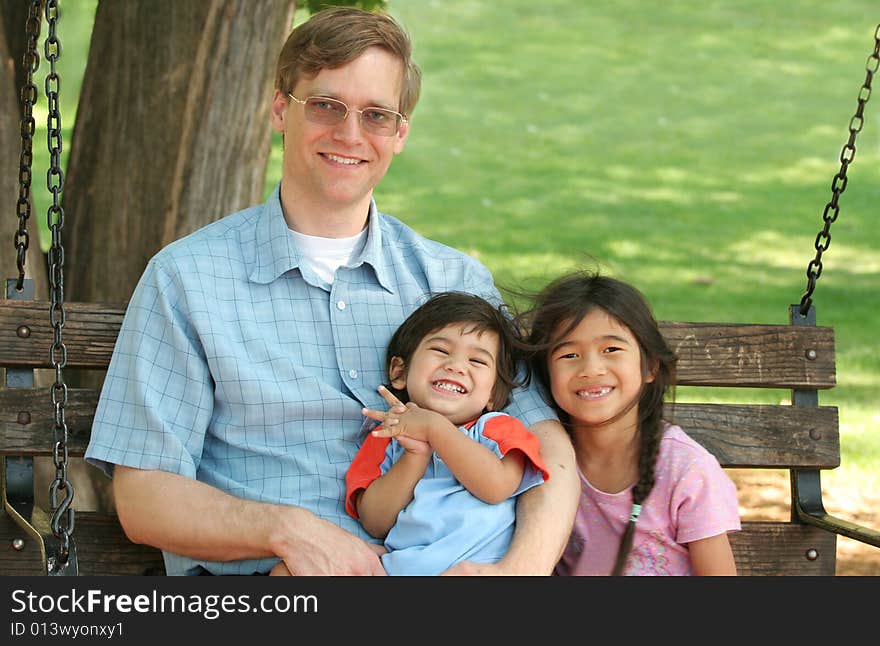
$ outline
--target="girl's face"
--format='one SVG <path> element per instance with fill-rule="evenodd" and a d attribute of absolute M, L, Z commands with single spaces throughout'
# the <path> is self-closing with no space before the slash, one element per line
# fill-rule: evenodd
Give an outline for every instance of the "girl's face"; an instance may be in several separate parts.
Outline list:
<path fill-rule="evenodd" d="M 653 377 L 643 379 L 640 347 L 632 332 L 602 309 L 594 307 L 571 332 L 558 340 L 548 352 L 548 366 L 552 395 L 557 404 L 570 416 L 575 429 L 593 427 L 607 422 L 629 407 L 639 395 L 644 381 L 652 381 Z M 638 419 L 638 406 L 632 406 L 619 420 L 615 420 L 615 425 L 634 426 Z"/>
<path fill-rule="evenodd" d="M 398 389 L 406 389 L 410 400 L 419 406 L 442 414 L 455 424 L 460 425 L 475 419 L 485 410 L 493 410 L 492 396 L 497 376 L 497 356 L 499 352 L 499 335 L 492 331 L 470 332 L 471 324 L 451 324 L 429 334 L 419 344 L 406 367 L 398 356 L 392 359 L 390 371 L 391 384 Z"/>

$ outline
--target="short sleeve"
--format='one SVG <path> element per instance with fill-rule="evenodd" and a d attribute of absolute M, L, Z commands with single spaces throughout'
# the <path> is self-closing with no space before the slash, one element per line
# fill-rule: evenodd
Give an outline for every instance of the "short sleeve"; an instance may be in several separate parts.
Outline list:
<path fill-rule="evenodd" d="M 359 518 L 354 499 L 358 491 L 365 490 L 370 484 L 384 473 L 383 464 L 386 460 L 387 451 L 391 442 L 391 438 L 378 438 L 369 433 L 352 462 L 346 474 L 345 480 L 346 486 L 345 505 L 347 513 L 355 519 Z"/>
<path fill-rule="evenodd" d="M 145 469 L 158 469 L 194 478 L 202 453 L 205 435 L 213 409 L 213 383 L 204 353 L 186 311 L 180 288 L 169 273 L 163 271 L 154 258 L 149 264 L 137 286 L 126 312 L 99 399 L 86 459 L 109 474 L 111 463 Z"/>
<path fill-rule="evenodd" d="M 520 450 L 526 457 L 525 466 L 522 480 L 514 495 L 518 495 L 524 491 L 549 479 L 550 475 L 540 455 L 540 443 L 537 437 L 533 434 L 517 419 L 504 414 L 495 414 L 484 421 L 481 433 L 483 437 L 489 439 L 497 445 L 499 453 L 503 456 L 513 450 Z"/>
<path fill-rule="evenodd" d="M 735 485 L 712 455 L 705 451 L 694 455 L 691 461 L 682 471 L 680 478 L 674 488 L 671 509 L 677 518 L 677 528 L 676 542 L 683 544 L 741 529 Z"/>

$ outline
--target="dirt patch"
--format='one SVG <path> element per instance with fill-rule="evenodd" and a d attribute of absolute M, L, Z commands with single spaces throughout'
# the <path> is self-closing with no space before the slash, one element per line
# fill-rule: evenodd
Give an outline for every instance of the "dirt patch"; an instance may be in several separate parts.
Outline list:
<path fill-rule="evenodd" d="M 790 512 L 790 495 L 788 470 L 729 469 L 728 473 L 737 486 L 741 520 L 788 520 Z M 831 515 L 875 529 L 880 529 L 880 491 L 861 491 L 836 485 L 834 489 L 826 488 L 823 482 L 823 500 L 826 511 Z M 837 574 L 844 576 L 880 576 L 880 549 L 848 538 L 837 536 Z"/>

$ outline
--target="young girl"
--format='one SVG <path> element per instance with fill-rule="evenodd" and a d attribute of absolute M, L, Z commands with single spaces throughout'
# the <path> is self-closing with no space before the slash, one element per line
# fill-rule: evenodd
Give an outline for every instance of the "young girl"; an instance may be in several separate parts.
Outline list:
<path fill-rule="evenodd" d="M 710 452 L 662 417 L 665 392 L 674 384 L 676 357 L 667 345 L 644 297 L 637 289 L 616 279 L 578 271 L 553 281 L 537 296 L 534 308 L 526 315 L 531 341 L 538 348 L 533 363 L 534 373 L 552 399 L 572 439 L 581 476 L 581 500 L 570 541 L 555 571 L 559 575 L 736 575 L 736 567 L 726 532 L 740 530 L 735 486 Z"/>

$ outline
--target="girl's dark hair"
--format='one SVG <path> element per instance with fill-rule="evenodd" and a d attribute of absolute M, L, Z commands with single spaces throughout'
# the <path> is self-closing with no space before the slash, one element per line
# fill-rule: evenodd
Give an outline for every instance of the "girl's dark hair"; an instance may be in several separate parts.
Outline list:
<path fill-rule="evenodd" d="M 559 339 L 571 332 L 590 311 L 599 308 L 630 330 L 640 347 L 643 380 L 653 373 L 653 381 L 643 384 L 637 402 L 639 417 L 638 436 L 640 448 L 639 461 L 639 479 L 632 491 L 633 511 L 621 541 L 612 576 L 621 574 L 632 546 L 636 521 L 642 504 L 654 486 L 655 478 L 654 470 L 663 430 L 663 408 L 667 391 L 674 389 L 677 358 L 666 342 L 653 315 L 650 305 L 642 293 L 631 285 L 616 279 L 587 271 L 577 271 L 558 278 L 545 287 L 534 299 L 534 306 L 521 317 L 530 330 L 529 341 L 535 348 L 532 354 L 531 367 L 543 390 L 545 399 L 555 408 L 564 426 L 571 432 L 571 419 L 552 399 L 547 358 L 550 348 Z"/>
<path fill-rule="evenodd" d="M 497 307 L 479 296 L 461 292 L 450 291 L 434 295 L 411 314 L 397 329 L 390 340 L 386 353 L 386 375 L 390 368 L 393 357 L 400 357 L 407 367 L 419 343 L 430 333 L 452 324 L 465 324 L 467 333 L 491 331 L 499 336 L 499 351 L 496 360 L 496 381 L 492 396 L 498 410 L 507 405 L 511 390 L 523 383 L 518 377 L 519 360 L 523 357 L 524 342 L 520 330 L 504 304 Z M 408 393 L 388 387 L 404 404 L 408 401 Z"/>

